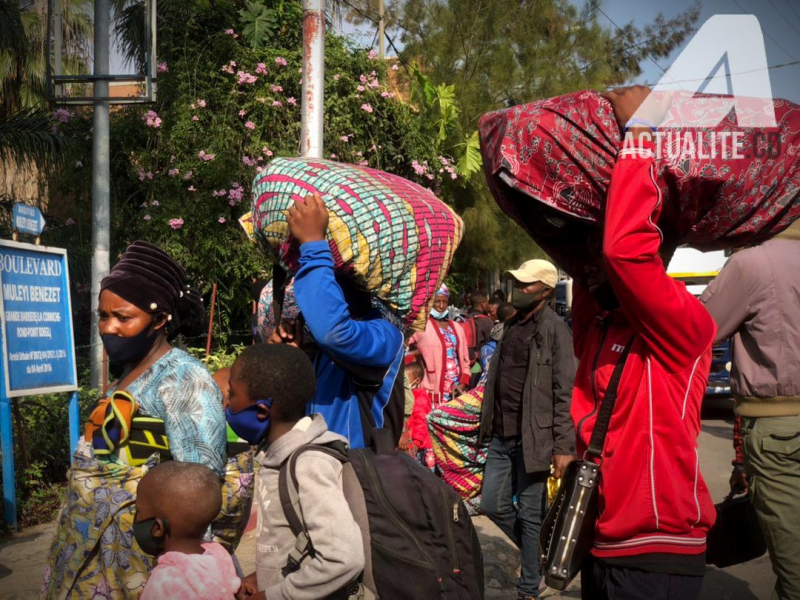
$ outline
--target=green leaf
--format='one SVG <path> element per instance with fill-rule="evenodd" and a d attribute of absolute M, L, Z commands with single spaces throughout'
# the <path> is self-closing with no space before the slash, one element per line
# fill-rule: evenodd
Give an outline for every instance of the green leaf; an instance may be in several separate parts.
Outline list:
<path fill-rule="evenodd" d="M 248 0 L 246 3 L 246 8 L 239 11 L 240 21 L 243 27 L 242 34 L 248 42 L 253 48 L 258 48 L 265 47 L 272 38 L 277 28 L 277 18 L 274 10 L 268 8 L 261 2 Z"/>
<path fill-rule="evenodd" d="M 464 178 L 468 179 L 482 168 L 482 156 L 480 150 L 480 144 L 477 130 L 470 135 L 466 136 L 463 144 L 457 145 L 462 151 L 458 158 L 457 169 L 458 174 Z"/>
<path fill-rule="evenodd" d="M 417 83 L 418 88 L 417 92 L 421 92 L 422 96 L 421 100 L 425 102 L 427 108 L 432 108 L 436 102 L 437 96 L 437 91 L 430 81 L 428 77 L 421 73 L 421 72 L 415 62 L 412 66 L 412 73 Z"/>

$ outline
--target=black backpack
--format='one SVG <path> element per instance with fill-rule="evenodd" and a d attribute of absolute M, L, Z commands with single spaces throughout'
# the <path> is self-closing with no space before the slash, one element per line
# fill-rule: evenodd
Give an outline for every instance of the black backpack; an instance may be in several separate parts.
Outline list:
<path fill-rule="evenodd" d="M 346 499 L 362 532 L 366 559 L 364 572 L 358 582 L 348 585 L 337 597 L 355 597 L 358 584 L 365 588 L 365 597 L 373 596 L 382 600 L 480 599 L 484 598 L 483 558 L 477 533 L 459 495 L 426 468 L 404 453 L 396 451 L 389 430 L 378 429 L 373 432 L 374 448 L 350 450 L 342 441 L 324 445 L 306 445 L 296 449 L 281 467 L 279 474 L 279 494 L 283 510 L 297 543 L 283 572 L 285 576 L 299 569 L 306 558 L 314 556 L 313 543 L 304 527 L 300 514 L 295 466 L 297 458 L 303 453 L 311 450 L 328 454 L 343 463 L 343 486 Z"/>

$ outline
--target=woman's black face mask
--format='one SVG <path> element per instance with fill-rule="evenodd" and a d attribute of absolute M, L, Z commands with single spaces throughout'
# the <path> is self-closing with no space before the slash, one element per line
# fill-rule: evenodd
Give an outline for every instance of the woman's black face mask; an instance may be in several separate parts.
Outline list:
<path fill-rule="evenodd" d="M 122 365 L 136 364 L 142 360 L 152 349 L 158 337 L 158 332 L 155 328 L 155 320 L 148 325 L 137 335 L 130 337 L 124 337 L 113 335 L 105 335 L 101 336 L 102 341 L 111 362 Z"/>

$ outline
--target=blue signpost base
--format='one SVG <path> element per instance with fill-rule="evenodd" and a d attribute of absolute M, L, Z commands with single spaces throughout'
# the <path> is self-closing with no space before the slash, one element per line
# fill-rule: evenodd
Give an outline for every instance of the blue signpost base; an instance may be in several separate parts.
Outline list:
<path fill-rule="evenodd" d="M 72 457 L 76 450 L 80 435 L 80 422 L 79 399 L 79 391 L 70 392 L 69 399 L 69 408 L 68 406 L 69 421 L 70 455 Z"/>
<path fill-rule="evenodd" d="M 4 522 L 12 531 L 17 532 L 15 481 L 14 458 L 14 447 L 12 425 L 12 400 L 0 395 L 0 452 L 2 452 Z"/>

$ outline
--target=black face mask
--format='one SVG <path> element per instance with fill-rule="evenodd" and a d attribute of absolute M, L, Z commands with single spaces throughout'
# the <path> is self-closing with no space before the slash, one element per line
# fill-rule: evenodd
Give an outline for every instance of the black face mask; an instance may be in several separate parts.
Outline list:
<path fill-rule="evenodd" d="M 158 334 L 153 325 L 152 323 L 146 327 L 137 335 L 130 337 L 122 337 L 114 335 L 105 335 L 101 336 L 106 351 L 111 362 L 121 365 L 135 364 L 139 362 L 148 354 L 155 344 Z"/>
<path fill-rule="evenodd" d="M 133 534 L 136 541 L 142 550 L 149 555 L 156 556 L 163 550 L 164 538 L 169 533 L 169 523 L 167 519 L 154 518 L 134 522 L 133 527 Z M 161 520 L 165 532 L 164 536 L 156 538 L 152 534 L 152 530 L 157 520 Z"/>
<path fill-rule="evenodd" d="M 528 293 L 524 293 L 517 289 L 514 289 L 512 295 L 512 304 L 515 309 L 524 313 L 532 309 L 546 296 L 549 291 L 549 288 L 544 288 L 538 292 Z"/>

